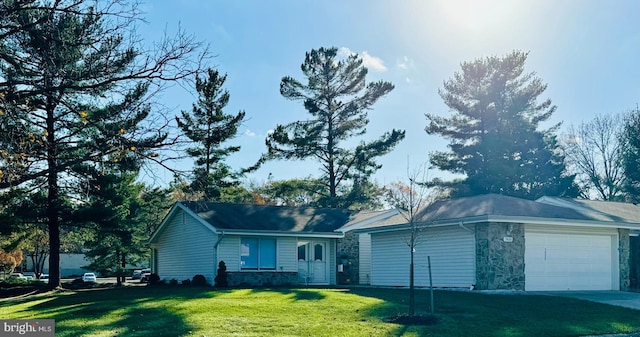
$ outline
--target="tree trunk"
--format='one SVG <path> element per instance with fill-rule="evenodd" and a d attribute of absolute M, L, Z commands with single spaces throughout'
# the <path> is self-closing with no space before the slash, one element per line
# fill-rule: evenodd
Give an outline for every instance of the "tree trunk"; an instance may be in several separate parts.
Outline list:
<path fill-rule="evenodd" d="M 47 258 L 49 254 L 48 254 L 44 251 L 40 252 L 42 253 L 36 255 L 37 257 L 37 262 L 38 260 L 36 267 L 39 273 L 38 277 L 43 274 L 44 274 L 44 265 Z"/>
<path fill-rule="evenodd" d="M 57 156 L 57 152 L 55 136 L 55 118 L 54 114 L 55 108 L 54 99 L 51 97 L 47 97 L 46 139 L 47 163 L 48 172 L 47 179 L 47 208 L 46 212 L 47 216 L 49 235 L 49 243 L 50 247 L 49 254 L 49 277 L 48 288 L 53 289 L 60 287 L 60 245 L 59 194 L 58 177 Z"/>
<path fill-rule="evenodd" d="M 329 208 L 337 208 L 337 193 L 335 165 L 333 135 L 333 127 L 331 121 L 329 121 L 328 130 L 328 140 L 327 144 L 328 160 L 329 189 Z"/>
<path fill-rule="evenodd" d="M 60 242 L 59 211 L 57 205 L 58 194 L 57 183 L 57 175 L 52 169 L 49 175 L 48 202 L 47 207 L 48 226 L 50 241 L 49 272 L 49 276 L 48 289 L 54 289 L 60 287 L 61 283 L 60 266 Z"/>
<path fill-rule="evenodd" d="M 414 250 L 412 245 L 411 250 L 410 272 L 409 299 L 409 315 L 411 316 L 415 315 L 415 297 L 414 276 Z"/>
<path fill-rule="evenodd" d="M 122 286 L 121 277 L 121 272 L 120 268 L 116 268 L 116 273 L 117 286 Z M 116 263 L 116 267 L 118 266 L 121 256 L 121 252 L 120 251 L 117 247 L 116 249 L 115 256 Z"/>
<path fill-rule="evenodd" d="M 126 256 L 125 252 L 122 252 L 121 259 L 121 269 L 122 273 L 121 278 L 121 283 L 125 283 L 126 281 L 126 273 L 125 275 L 126 267 Z"/>

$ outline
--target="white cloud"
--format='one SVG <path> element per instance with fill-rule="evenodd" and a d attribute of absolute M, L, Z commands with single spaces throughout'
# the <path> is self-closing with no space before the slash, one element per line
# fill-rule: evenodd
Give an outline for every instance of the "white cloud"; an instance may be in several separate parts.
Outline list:
<path fill-rule="evenodd" d="M 256 133 L 248 129 L 247 129 L 244 134 L 250 137 L 252 137 L 256 136 Z"/>
<path fill-rule="evenodd" d="M 402 70 L 407 70 L 414 69 L 415 67 L 415 63 L 413 60 L 406 56 L 404 56 L 401 60 L 397 60 L 396 63 L 397 67 Z"/>
<path fill-rule="evenodd" d="M 340 47 L 338 51 L 338 55 L 344 57 L 351 56 L 349 55 L 356 54 L 349 49 L 350 48 L 344 47 Z"/>
<path fill-rule="evenodd" d="M 380 58 L 370 55 L 367 51 L 363 51 L 360 55 L 361 56 L 363 60 L 363 64 L 368 68 L 373 69 L 377 71 L 383 72 L 387 70 L 387 69 L 383 62 Z"/>
<path fill-rule="evenodd" d="M 364 51 L 359 54 L 363 61 L 363 65 L 368 68 L 376 71 L 383 72 L 387 70 L 387 68 L 384 64 L 383 60 L 381 58 L 371 55 L 366 51 Z M 346 47 L 341 47 L 338 51 L 338 55 L 345 57 L 357 53 L 355 53 Z"/>

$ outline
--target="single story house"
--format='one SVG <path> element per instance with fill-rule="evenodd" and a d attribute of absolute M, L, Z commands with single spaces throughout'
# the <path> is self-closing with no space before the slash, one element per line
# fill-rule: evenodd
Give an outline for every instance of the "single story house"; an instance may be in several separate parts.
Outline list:
<path fill-rule="evenodd" d="M 76 277 L 81 275 L 86 272 L 90 272 L 90 270 L 83 268 L 91 263 L 90 259 L 81 253 L 60 253 L 60 276 L 63 278 Z M 23 260 L 23 271 L 27 271 L 31 272 L 36 270 L 32 258 L 25 254 Z M 47 255 L 43 263 L 42 273 L 49 274 L 49 256 Z"/>
<path fill-rule="evenodd" d="M 418 242 L 415 248 L 415 285 L 421 287 L 429 286 L 428 257 L 431 262 L 433 287 L 474 288 L 484 290 L 628 290 L 630 286 L 631 261 L 630 240 L 640 231 L 640 207 L 632 204 L 597 202 L 545 197 L 535 201 L 492 194 L 436 202 L 418 213 L 414 219 Z M 361 283 L 376 286 L 408 286 L 410 250 L 407 243 L 412 229 L 409 222 L 396 216 L 383 221 L 368 223 L 355 231 L 360 237 L 360 266 L 370 266 L 370 270 L 360 269 L 370 274 L 361 276 Z"/>
<path fill-rule="evenodd" d="M 203 274 L 209 283 L 213 285 L 220 260 L 226 263 L 229 286 L 310 285 L 336 285 L 338 272 L 337 253 L 337 241 L 344 237 L 344 232 L 337 230 L 350 223 L 355 212 L 348 210 L 237 204 L 224 203 L 178 202 L 172 208 L 150 239 L 152 254 L 151 270 L 163 279 L 180 281 L 193 278 L 196 274 Z"/>

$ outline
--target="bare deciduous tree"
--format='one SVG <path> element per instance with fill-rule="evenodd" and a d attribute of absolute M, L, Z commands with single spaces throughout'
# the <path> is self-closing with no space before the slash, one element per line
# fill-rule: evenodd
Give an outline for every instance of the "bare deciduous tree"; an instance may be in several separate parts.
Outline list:
<path fill-rule="evenodd" d="M 599 115 L 587 122 L 582 123 L 576 127 L 571 126 L 563 138 L 563 145 L 569 170 L 576 175 L 576 179 L 581 191 L 581 197 L 588 199 L 613 200 L 621 200 L 623 196 L 624 168 L 622 164 L 623 146 L 618 139 L 623 126 L 623 117 L 620 113 L 614 115 Z"/>
<path fill-rule="evenodd" d="M 420 221 L 417 216 L 420 211 L 432 203 L 436 200 L 436 194 L 431 191 L 426 185 L 427 177 L 427 170 L 426 165 L 425 162 L 412 171 L 407 167 L 407 173 L 408 183 L 400 182 L 394 182 L 389 184 L 386 188 L 387 202 L 394 207 L 399 210 L 409 224 L 409 233 L 403 239 L 410 251 L 409 287 L 409 315 L 415 315 L 415 269 L 414 256 L 417 248 L 422 242 L 427 224 Z"/>

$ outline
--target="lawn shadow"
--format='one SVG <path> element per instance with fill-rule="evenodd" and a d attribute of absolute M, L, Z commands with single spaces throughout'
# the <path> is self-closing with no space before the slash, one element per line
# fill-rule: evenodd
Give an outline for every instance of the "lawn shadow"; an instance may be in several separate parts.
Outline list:
<path fill-rule="evenodd" d="M 252 289 L 251 291 L 252 293 L 265 292 L 276 292 L 287 296 L 291 296 L 292 299 L 296 301 L 318 301 L 323 299 L 327 296 L 323 294 L 320 291 L 312 289 L 284 288 L 259 288 L 257 289 Z"/>
<path fill-rule="evenodd" d="M 102 334 L 106 331 L 111 331 L 119 335 L 134 336 L 175 336 L 186 335 L 194 328 L 185 322 L 185 318 L 173 311 L 171 305 L 166 306 L 160 305 L 156 302 L 166 300 L 170 303 L 183 300 L 215 297 L 217 293 L 208 288 L 136 287 L 130 288 L 107 288 L 76 291 L 65 291 L 46 294 L 33 298 L 33 301 L 44 300 L 20 311 L 27 317 L 36 313 L 42 318 L 54 319 L 56 323 L 56 336 L 90 336 Z M 30 301 L 22 299 L 23 304 Z M 83 317 L 81 321 L 76 318 Z"/>
<path fill-rule="evenodd" d="M 411 324 L 401 324 L 391 333 L 396 336 L 410 335 L 455 336 L 580 336 L 637 332 L 640 328 L 640 318 L 635 311 L 620 307 L 608 306 L 603 304 L 566 298 L 557 298 L 526 294 L 499 294 L 443 290 L 435 292 L 435 314 L 440 320 L 439 324 L 431 326 L 419 326 Z M 350 292 L 356 295 L 379 299 L 385 301 L 363 309 L 362 313 L 366 317 L 387 321 L 390 316 L 407 313 L 409 296 L 407 289 L 369 288 L 352 288 Z M 429 292 L 421 289 L 416 291 L 416 313 L 423 315 L 428 310 Z"/>
<path fill-rule="evenodd" d="M 390 331 L 390 334 L 394 336 L 417 335 L 421 336 L 426 334 L 440 324 L 440 319 L 437 315 L 433 315 L 428 312 L 424 306 L 417 307 L 415 315 L 411 316 L 408 315 L 408 309 L 409 293 L 407 289 L 358 288 L 352 288 L 348 291 L 355 295 L 379 299 L 381 303 L 375 304 L 368 307 L 361 311 L 361 315 L 365 318 L 378 320 L 390 324 L 397 324 L 396 328 Z M 424 296 L 424 293 L 419 294 L 416 292 L 417 297 Z"/>

